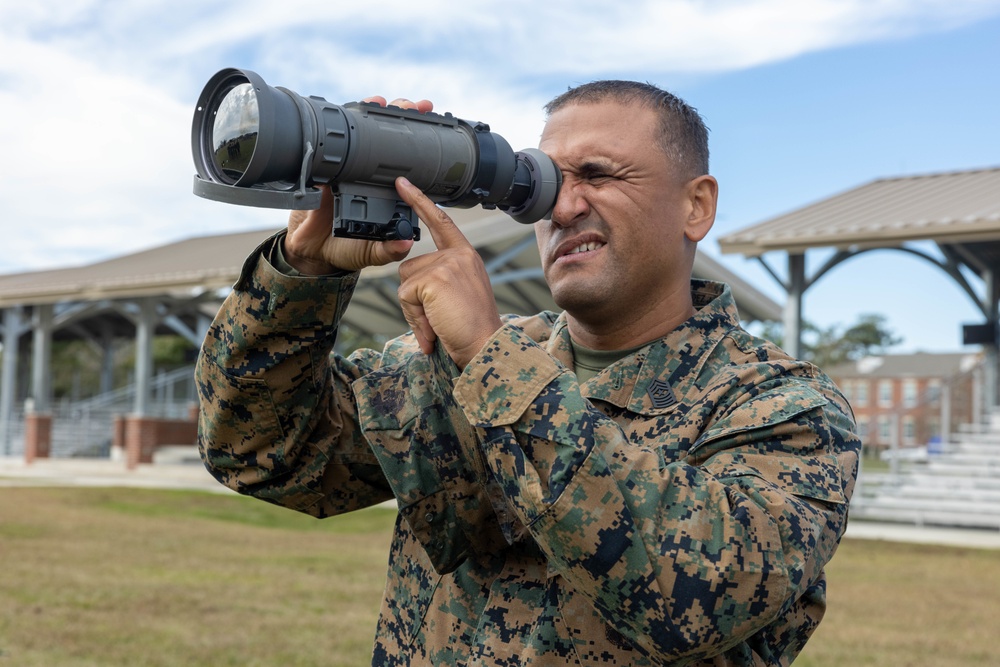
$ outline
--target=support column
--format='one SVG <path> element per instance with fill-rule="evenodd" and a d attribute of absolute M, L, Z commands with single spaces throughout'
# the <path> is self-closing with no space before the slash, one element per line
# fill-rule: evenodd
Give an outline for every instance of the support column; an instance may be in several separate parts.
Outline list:
<path fill-rule="evenodd" d="M 52 303 L 35 306 L 32 354 L 32 389 L 33 407 L 35 412 L 46 413 L 51 411 L 52 389 L 51 376 L 52 343 L 54 311 Z"/>
<path fill-rule="evenodd" d="M 201 345 L 204 340 L 207 336 L 213 320 L 214 319 L 203 313 L 199 313 L 196 319 L 196 330 L 195 334 L 198 341 L 197 345 Z"/>
<path fill-rule="evenodd" d="M 951 404 L 952 398 L 951 385 L 950 380 L 942 383 L 940 399 L 941 403 L 941 418 L 940 435 L 942 444 L 946 447 L 951 441 Z"/>
<path fill-rule="evenodd" d="M 4 454 L 9 456 L 12 451 L 12 429 L 13 409 L 17 388 L 18 340 L 20 332 L 22 316 L 22 306 L 13 306 L 3 310 L 3 362 L 0 374 L 0 437 Z"/>
<path fill-rule="evenodd" d="M 985 374 L 983 370 L 978 367 L 973 370 L 971 408 L 972 406 L 971 417 L 971 423 L 977 426 L 983 425 L 983 407 L 984 403 L 983 398 L 984 376 Z"/>
<path fill-rule="evenodd" d="M 802 352 L 801 336 L 802 320 L 802 305 L 803 295 L 806 288 L 805 269 L 805 254 L 788 254 L 788 280 L 786 285 L 788 294 L 784 308 L 783 327 L 783 346 L 786 352 L 794 357 L 799 358 Z"/>
<path fill-rule="evenodd" d="M 141 463 L 151 463 L 156 446 L 156 420 L 149 416 L 152 381 L 153 361 L 152 343 L 156 322 L 156 302 L 151 298 L 147 297 L 138 300 L 139 311 L 136 319 L 135 382 L 135 396 L 133 412 L 125 418 L 124 448 L 126 469 L 134 469 Z"/>
<path fill-rule="evenodd" d="M 101 351 L 101 360 L 100 383 L 99 394 L 105 394 L 111 392 L 114 387 L 114 361 L 115 343 L 114 338 L 109 326 L 105 325 L 102 329 L 99 341 L 99 347 Z"/>
<path fill-rule="evenodd" d="M 54 315 L 54 308 L 52 304 L 43 304 L 34 307 L 31 376 L 31 395 L 30 408 L 25 416 L 24 454 L 27 463 L 31 463 L 37 458 L 48 458 L 51 453 L 53 419 L 51 412 L 51 401 L 52 397 L 51 374 L 52 338 Z"/>
<path fill-rule="evenodd" d="M 1000 288 L 1000 272 L 992 269 L 983 271 L 982 275 L 986 288 L 984 303 L 986 307 L 985 312 L 988 322 L 993 324 L 995 335 L 993 342 L 984 346 L 985 357 L 984 361 L 983 396 L 984 403 L 990 414 L 1000 410 L 1000 387 L 998 383 L 1000 379 L 1000 355 L 997 350 L 1000 345 Z"/>
<path fill-rule="evenodd" d="M 152 298 L 147 297 L 138 300 L 139 312 L 136 322 L 135 395 L 133 414 L 139 417 L 146 416 L 149 411 L 152 376 L 153 356 L 152 349 L 153 335 L 156 323 L 156 304 Z"/>

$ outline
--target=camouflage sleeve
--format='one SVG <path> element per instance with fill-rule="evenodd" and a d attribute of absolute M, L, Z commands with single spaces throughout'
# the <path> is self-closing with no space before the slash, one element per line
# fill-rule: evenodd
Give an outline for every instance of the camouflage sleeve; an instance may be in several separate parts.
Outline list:
<path fill-rule="evenodd" d="M 207 333 L 195 372 L 200 399 L 199 446 L 207 468 L 221 482 L 239 492 L 321 517 L 354 509 L 392 498 L 380 468 L 357 427 L 355 401 L 349 384 L 378 365 L 379 355 L 369 350 L 331 359 L 338 324 L 354 289 L 357 275 L 321 278 L 291 277 L 277 272 L 264 256 L 275 239 L 265 242 L 248 258 L 240 278 Z"/>
<path fill-rule="evenodd" d="M 404 337 L 386 349 L 384 367 L 354 382 L 362 429 L 382 467 L 397 500 L 400 515 L 423 546 L 436 571 L 443 574 L 453 571 L 473 552 L 494 553 L 506 544 L 503 529 L 495 514 L 490 495 L 493 483 L 488 479 L 479 446 L 478 436 L 453 398 L 453 380 L 461 372 L 439 344 L 432 355 L 421 354 L 412 337 Z"/>
<path fill-rule="evenodd" d="M 648 442 L 629 441 L 619 427 L 582 397 L 574 374 L 560 368 L 546 352 L 513 326 L 502 328 L 456 382 L 455 397 L 471 424 L 480 430 L 485 464 L 499 480 L 508 504 L 547 555 L 552 570 L 589 599 L 603 618 L 657 662 L 673 662 L 715 655 L 736 645 L 770 624 L 816 582 L 842 534 L 858 445 L 850 420 L 807 383 L 774 383 L 737 405 L 718 427 L 704 430 L 701 441 L 693 443 L 689 460 L 667 461 L 647 433 Z"/>

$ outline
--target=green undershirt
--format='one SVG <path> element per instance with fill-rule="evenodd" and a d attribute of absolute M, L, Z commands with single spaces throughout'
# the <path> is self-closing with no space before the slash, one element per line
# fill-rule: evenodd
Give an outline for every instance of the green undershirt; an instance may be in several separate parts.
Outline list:
<path fill-rule="evenodd" d="M 595 350 L 584 347 L 571 341 L 574 357 L 574 370 L 580 385 L 597 375 L 607 367 L 640 349 L 643 345 L 624 350 Z"/>

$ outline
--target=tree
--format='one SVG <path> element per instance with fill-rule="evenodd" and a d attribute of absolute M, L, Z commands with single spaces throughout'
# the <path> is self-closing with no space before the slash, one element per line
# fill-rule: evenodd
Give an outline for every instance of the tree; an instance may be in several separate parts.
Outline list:
<path fill-rule="evenodd" d="M 829 353 L 833 356 L 832 363 L 840 363 L 844 361 L 853 361 L 868 356 L 885 354 L 889 349 L 903 342 L 903 338 L 897 336 L 887 328 L 884 316 L 876 314 L 866 314 L 860 316 L 858 323 L 847 329 L 840 337 Z"/>
<path fill-rule="evenodd" d="M 903 342 L 903 338 L 896 335 L 887 327 L 885 317 L 877 314 L 864 314 L 859 317 L 858 322 L 842 331 L 838 324 L 823 329 L 809 322 L 803 322 L 802 333 L 802 358 L 811 361 L 823 368 L 869 356 L 885 354 L 890 348 Z M 780 322 L 767 322 L 759 335 L 779 345 L 784 344 Z"/>
<path fill-rule="evenodd" d="M 76 399 L 91 397 L 100 393 L 103 361 L 101 349 L 84 340 L 54 341 L 52 352 L 52 384 L 54 397 Z M 154 336 L 152 344 L 153 364 L 156 369 L 172 370 L 193 364 L 197 348 L 186 339 L 178 335 Z M 109 352 L 112 356 L 111 388 L 118 388 L 134 381 L 135 356 L 135 342 L 128 339 L 117 339 Z"/>

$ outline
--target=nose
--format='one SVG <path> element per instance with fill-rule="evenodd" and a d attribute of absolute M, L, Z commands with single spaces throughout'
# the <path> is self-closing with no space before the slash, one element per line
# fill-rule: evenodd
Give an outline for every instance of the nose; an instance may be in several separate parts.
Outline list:
<path fill-rule="evenodd" d="M 559 227 L 566 227 L 571 226 L 577 222 L 586 218 L 589 213 L 589 204 L 579 189 L 579 184 L 565 174 L 552 212 L 552 222 Z"/>

